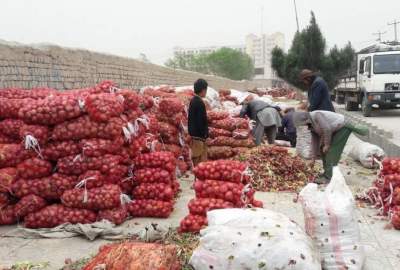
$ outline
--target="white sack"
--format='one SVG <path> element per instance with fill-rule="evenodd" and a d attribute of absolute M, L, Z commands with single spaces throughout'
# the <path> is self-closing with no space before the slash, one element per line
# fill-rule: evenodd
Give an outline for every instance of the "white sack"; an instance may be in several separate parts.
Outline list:
<path fill-rule="evenodd" d="M 312 151 L 312 144 L 311 146 L 312 141 L 312 137 L 311 132 L 308 128 L 307 126 L 301 126 L 296 128 L 297 132 L 296 153 L 300 156 L 305 159 L 312 159 L 313 154 Z"/>
<path fill-rule="evenodd" d="M 385 157 L 385 153 L 382 148 L 378 147 L 378 146 L 365 142 L 362 141 L 358 143 L 351 149 L 350 155 L 355 161 L 359 161 L 362 165 L 363 167 L 368 168 L 378 168 L 379 164 L 378 163 L 374 161 L 374 159 L 381 160 Z"/>
<path fill-rule="evenodd" d="M 360 233 L 357 221 L 355 217 L 355 202 L 352 194 L 349 188 L 346 184 L 345 180 L 338 167 L 334 167 L 333 172 L 333 176 L 330 183 L 324 192 L 319 190 L 317 184 L 308 184 L 300 193 L 300 202 L 302 203 L 306 227 L 306 231 L 320 250 L 322 268 L 326 270 L 340 270 L 344 269 L 353 270 L 362 270 L 365 258 L 363 248 L 360 243 Z"/>
<path fill-rule="evenodd" d="M 225 209 L 210 211 L 207 215 L 209 224 L 207 228 L 201 231 L 200 245 L 194 252 L 190 260 L 190 264 L 197 270 L 207 270 L 211 269 L 220 270 L 237 270 L 258 269 L 265 270 L 269 269 L 314 270 L 320 270 L 321 266 L 318 253 L 311 240 L 298 225 L 285 216 L 281 214 L 265 209 Z"/>

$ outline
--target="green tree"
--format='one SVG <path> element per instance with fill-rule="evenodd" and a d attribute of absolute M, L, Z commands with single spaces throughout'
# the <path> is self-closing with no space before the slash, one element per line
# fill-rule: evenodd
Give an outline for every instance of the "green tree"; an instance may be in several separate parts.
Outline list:
<path fill-rule="evenodd" d="M 222 48 L 210 54 L 201 54 L 193 56 L 189 56 L 175 55 L 174 58 L 168 60 L 165 65 L 172 68 L 176 68 L 198 72 L 207 74 L 211 74 L 224 77 L 235 80 L 252 79 L 254 72 L 254 66 L 252 58 L 246 54 L 236 50 L 228 48 Z"/>
<path fill-rule="evenodd" d="M 286 55 L 282 50 L 274 49 L 272 53 L 272 66 L 278 73 L 280 77 L 301 88 L 305 87 L 299 83 L 298 76 L 300 71 L 305 68 L 320 72 L 331 88 L 335 86 L 337 81 L 337 77 L 350 67 L 355 57 L 355 52 L 350 43 L 348 43 L 342 50 L 335 46 L 326 54 L 326 41 L 316 21 L 315 15 L 312 11 L 309 25 L 303 30 L 295 34 L 291 47 Z"/>

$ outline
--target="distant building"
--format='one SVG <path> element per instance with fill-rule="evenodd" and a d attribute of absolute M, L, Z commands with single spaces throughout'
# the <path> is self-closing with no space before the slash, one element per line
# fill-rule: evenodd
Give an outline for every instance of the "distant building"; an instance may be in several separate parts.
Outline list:
<path fill-rule="evenodd" d="M 250 55 L 253 58 L 255 67 L 255 79 L 271 79 L 273 80 L 278 79 L 276 72 L 271 68 L 272 62 L 272 51 L 276 46 L 284 50 L 285 48 L 285 39 L 284 34 L 278 32 L 270 35 L 265 35 L 259 36 L 252 34 L 246 35 L 246 53 Z"/>
<path fill-rule="evenodd" d="M 245 45 L 223 46 L 197 47 L 192 48 L 188 48 L 176 47 L 173 49 L 174 55 L 177 55 L 187 57 L 193 56 L 201 54 L 205 54 L 214 52 L 224 47 L 234 49 L 246 53 L 253 59 L 255 68 L 255 75 L 254 79 L 259 79 L 274 80 L 278 79 L 276 72 L 271 68 L 272 51 L 276 46 L 284 50 L 285 48 L 285 37 L 283 33 L 277 32 L 272 34 L 259 36 L 252 34 L 247 35 L 246 38 Z"/>
<path fill-rule="evenodd" d="M 222 48 L 229 48 L 240 51 L 241 52 L 246 53 L 246 47 L 243 45 L 234 45 L 232 46 L 216 46 L 202 47 L 186 48 L 178 47 L 174 47 L 174 55 L 187 56 L 192 56 L 202 54 L 206 54 L 214 52 Z"/>

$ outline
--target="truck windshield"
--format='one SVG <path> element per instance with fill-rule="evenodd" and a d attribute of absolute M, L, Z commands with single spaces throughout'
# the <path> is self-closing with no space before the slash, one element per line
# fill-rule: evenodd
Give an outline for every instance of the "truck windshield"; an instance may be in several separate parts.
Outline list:
<path fill-rule="evenodd" d="M 373 63 L 374 70 L 374 74 L 387 74 L 400 73 L 400 54 L 389 54 L 385 55 L 375 55 L 374 58 L 374 65 Z"/>

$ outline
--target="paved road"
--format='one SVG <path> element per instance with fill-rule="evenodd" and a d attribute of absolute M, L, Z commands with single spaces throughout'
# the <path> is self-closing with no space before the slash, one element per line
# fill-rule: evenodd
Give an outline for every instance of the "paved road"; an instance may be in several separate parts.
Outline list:
<path fill-rule="evenodd" d="M 373 112 L 371 117 L 364 117 L 361 111 L 351 112 L 347 112 L 360 118 L 370 124 L 377 126 L 379 128 L 392 133 L 394 137 L 389 140 L 400 146 L 400 109 L 397 110 L 385 110 L 381 111 L 377 110 Z M 344 106 L 335 104 L 335 107 L 342 108 L 344 109 Z"/>

